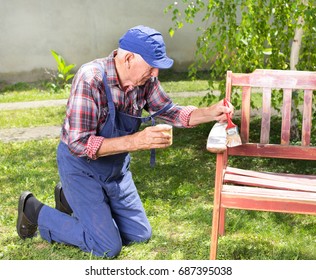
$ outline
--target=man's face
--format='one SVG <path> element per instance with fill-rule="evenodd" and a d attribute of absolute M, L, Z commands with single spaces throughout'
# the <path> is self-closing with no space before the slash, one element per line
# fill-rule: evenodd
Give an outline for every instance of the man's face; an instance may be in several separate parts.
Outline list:
<path fill-rule="evenodd" d="M 159 73 L 159 69 L 157 68 L 151 67 L 141 56 L 137 55 L 135 55 L 133 59 L 130 62 L 129 74 L 130 80 L 132 83 L 134 87 L 143 85 L 152 77 L 157 77 Z"/>

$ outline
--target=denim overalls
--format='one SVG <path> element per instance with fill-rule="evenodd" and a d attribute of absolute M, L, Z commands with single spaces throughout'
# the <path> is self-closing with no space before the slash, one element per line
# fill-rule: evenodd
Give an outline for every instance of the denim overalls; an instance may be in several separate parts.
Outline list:
<path fill-rule="evenodd" d="M 38 226 L 42 238 L 50 242 L 54 241 L 74 245 L 86 252 L 99 256 L 113 257 L 119 254 L 123 245 L 133 242 L 147 241 L 151 236 L 151 229 L 129 169 L 130 159 L 129 153 L 123 153 L 109 156 L 101 157 L 96 160 L 91 160 L 86 157 L 78 157 L 71 154 L 66 144 L 60 141 L 57 152 L 58 169 L 65 196 L 74 214 L 70 216 L 48 206 L 42 208 L 39 215 Z M 141 123 L 151 120 L 156 116 L 168 110 L 173 104 L 168 104 L 163 109 L 148 117 L 144 118 L 132 116 L 116 110 L 112 98 L 110 90 L 106 82 L 106 77 L 104 73 L 103 82 L 108 102 L 109 115 L 104 126 L 99 134 L 106 138 L 110 138 L 132 134 L 138 131 Z"/>

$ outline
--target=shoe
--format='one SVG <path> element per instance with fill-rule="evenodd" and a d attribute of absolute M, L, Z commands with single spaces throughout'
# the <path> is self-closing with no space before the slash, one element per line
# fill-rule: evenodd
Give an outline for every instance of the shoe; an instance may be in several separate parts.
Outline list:
<path fill-rule="evenodd" d="M 66 207 L 62 202 L 61 199 L 62 185 L 60 181 L 56 186 L 55 189 L 54 193 L 55 195 L 55 209 L 59 210 L 60 211 L 69 215 L 73 214 L 72 213 L 71 209 L 68 208 L 70 207 Z"/>
<path fill-rule="evenodd" d="M 24 191 L 21 195 L 19 199 L 18 210 L 17 227 L 16 225 L 18 235 L 23 239 L 27 238 L 31 238 L 35 236 L 36 236 L 37 228 L 37 224 L 32 223 L 26 216 L 24 212 L 25 204 L 27 199 L 34 195 L 28 191 Z"/>

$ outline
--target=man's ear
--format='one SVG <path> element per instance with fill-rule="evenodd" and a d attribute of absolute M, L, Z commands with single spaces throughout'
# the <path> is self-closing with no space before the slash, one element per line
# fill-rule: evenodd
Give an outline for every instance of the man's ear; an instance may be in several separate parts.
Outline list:
<path fill-rule="evenodd" d="M 127 65 L 128 69 L 130 68 L 132 61 L 133 60 L 135 56 L 132 52 L 128 52 L 127 54 L 126 52 L 125 59 L 125 64 Z"/>

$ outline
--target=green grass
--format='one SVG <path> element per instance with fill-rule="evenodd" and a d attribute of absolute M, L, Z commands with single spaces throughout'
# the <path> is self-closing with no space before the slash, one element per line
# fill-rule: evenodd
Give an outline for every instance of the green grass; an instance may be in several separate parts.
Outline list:
<path fill-rule="evenodd" d="M 40 100 L 63 99 L 69 97 L 69 91 L 65 90 L 62 90 L 56 93 L 53 92 L 47 89 L 44 82 L 39 82 L 35 83 L 18 83 L 10 85 L 5 85 L 0 88 L 0 103 L 17 102 L 23 102 Z"/>
<path fill-rule="evenodd" d="M 117 260 L 144 259 L 157 259 L 162 260 L 179 259 L 208 259 L 212 215 L 215 157 L 206 151 L 205 142 L 211 125 L 202 125 L 192 129 L 174 129 L 174 143 L 172 147 L 157 151 L 157 165 L 153 170 L 149 165 L 149 151 L 133 152 L 131 169 L 149 219 L 153 228 L 153 237 L 148 243 L 131 245 L 123 248 Z M 0 259 L 98 259 L 71 246 L 59 244 L 50 244 L 38 237 L 31 240 L 20 240 L 15 229 L 18 196 L 24 190 L 30 190 L 43 202 L 54 207 L 53 189 L 58 180 L 58 176 L 55 156 L 58 139 L 17 143 L 0 143 L 0 181 L 1 186 L 0 193 L 2 200 L 0 207 Z M 227 216 L 226 236 L 220 238 L 218 255 L 219 259 L 316 259 L 315 225 L 316 217 L 312 216 L 229 210 Z M 271 161 L 241 162 L 246 166 L 255 164 L 258 169 L 272 168 L 292 171 L 309 166 L 311 172 L 316 166 L 296 164 L 285 161 Z"/>
<path fill-rule="evenodd" d="M 206 139 L 213 124 L 207 124 L 191 129 L 174 129 L 174 145 L 164 150 L 157 150 L 157 163 L 155 168 L 151 168 L 149 164 L 150 151 L 141 151 L 132 153 L 131 170 L 140 195 L 153 230 L 153 237 L 148 243 L 134 244 L 123 248 L 117 260 L 200 260 L 209 258 L 210 233 L 211 229 L 215 164 L 215 156 L 206 151 Z M 56 162 L 57 139 L 4 143 L 0 142 L 0 260 L 19 260 L 23 259 L 38 260 L 88 260 L 97 258 L 74 247 L 56 243 L 50 244 L 38 237 L 22 241 L 16 233 L 17 204 L 20 193 L 24 190 L 30 190 L 43 202 L 54 208 L 54 187 L 59 180 Z M 218 259 L 269 259 L 273 260 L 316 259 L 316 216 L 296 215 L 238 210 L 227 210 L 226 236 L 219 238 Z M 0 127 L 49 125 L 60 124 L 64 115 L 64 107 L 56 107 L 13 111 L 2 111 L 0 118 Z M 246 168 L 255 166 L 259 170 L 268 170 L 304 173 L 314 173 L 316 166 L 315 162 L 291 162 L 284 160 L 251 160 L 237 157 L 232 162 Z M 37 92 L 32 88 L 20 85 L 19 90 L 16 86 L 8 90 L 0 92 L 0 102 L 10 102 L 4 100 L 16 100 L 21 92 L 27 101 L 29 96 L 51 99 L 65 94 L 54 95 L 44 91 Z M 201 100 L 199 97 L 189 98 L 178 97 L 173 100 L 182 105 L 198 105 Z M 177 83 L 177 79 L 170 73 L 170 81 Z M 194 83 L 187 81 L 183 78 L 185 83 L 189 83 L 193 88 Z M 181 86 L 178 91 L 187 91 Z"/>
<path fill-rule="evenodd" d="M 59 106 L 57 107 L 49 107 L 32 109 L 18 110 L 2 110 L 0 117 L 0 128 L 27 127 L 61 125 L 65 114 L 65 106 Z"/>
<path fill-rule="evenodd" d="M 68 98 L 69 94 L 69 90 L 62 90 L 56 93 L 48 90 L 46 84 L 48 83 L 44 81 L 43 82 L 25 83 L 20 82 L 12 85 L 0 84 L 0 103 L 16 102 L 29 101 L 40 100 L 61 99 Z M 166 92 L 170 93 L 171 92 L 204 91 L 209 89 L 208 78 L 207 72 L 198 73 L 198 79 L 193 81 L 189 78 L 187 73 L 179 73 L 168 70 L 162 70 L 159 75 L 161 83 Z"/>
<path fill-rule="evenodd" d="M 36 126 L 50 126 L 63 124 L 62 123 L 65 114 L 66 106 L 57 106 L 55 107 L 51 107 L 35 108 L 15 110 L 2 110 L 0 116 L 0 129 L 9 128 L 35 127 Z M 203 105 L 206 106 L 206 104 L 202 102 L 202 97 L 190 97 L 184 98 L 180 97 L 176 97 L 172 99 L 176 103 L 184 106 L 189 105 L 199 106 Z"/>

